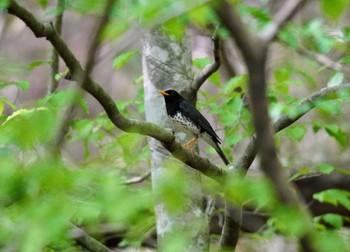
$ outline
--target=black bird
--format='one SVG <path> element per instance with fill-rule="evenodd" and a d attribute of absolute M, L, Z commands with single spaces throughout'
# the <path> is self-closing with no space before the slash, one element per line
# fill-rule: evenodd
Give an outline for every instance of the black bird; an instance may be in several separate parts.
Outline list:
<path fill-rule="evenodd" d="M 184 99 L 179 93 L 174 90 L 158 90 L 163 95 L 165 100 L 167 113 L 174 126 L 176 130 L 183 131 L 187 133 L 194 135 L 194 138 L 185 144 L 184 147 L 192 151 L 192 147 L 200 136 L 210 145 L 214 148 L 226 165 L 230 164 L 229 162 L 219 145 L 222 141 L 220 139 L 204 116 L 189 102 Z"/>

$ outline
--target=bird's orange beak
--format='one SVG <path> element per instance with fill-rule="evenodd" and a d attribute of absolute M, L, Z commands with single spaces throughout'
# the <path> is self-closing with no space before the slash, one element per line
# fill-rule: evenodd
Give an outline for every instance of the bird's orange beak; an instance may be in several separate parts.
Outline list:
<path fill-rule="evenodd" d="M 169 96 L 169 93 L 168 93 L 163 90 L 159 90 L 159 93 L 165 96 Z"/>

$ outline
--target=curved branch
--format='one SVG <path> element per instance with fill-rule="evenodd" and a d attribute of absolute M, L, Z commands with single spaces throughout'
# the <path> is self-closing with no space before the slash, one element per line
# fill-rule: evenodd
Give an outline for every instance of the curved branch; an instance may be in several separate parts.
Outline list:
<path fill-rule="evenodd" d="M 214 61 L 210 64 L 205 67 L 201 73 L 199 73 L 193 81 L 191 85 L 191 89 L 195 90 L 199 90 L 200 88 L 207 79 L 214 73 L 218 70 L 221 64 L 221 57 L 220 53 L 221 43 L 219 39 L 219 38 L 214 35 L 212 38 L 213 42 L 213 47 Z"/>
<path fill-rule="evenodd" d="M 102 106 L 106 112 L 109 118 L 117 128 L 127 132 L 136 133 L 152 137 L 163 143 L 165 148 L 172 153 L 172 155 L 193 168 L 201 172 L 205 175 L 221 182 L 221 178 L 225 175 L 225 171 L 213 164 L 207 159 L 191 153 L 184 149 L 180 143 L 176 142 L 173 133 L 152 123 L 129 119 L 122 115 L 116 106 L 115 102 L 107 92 L 98 84 L 91 79 L 89 75 L 85 78 L 85 72 L 82 68 L 79 62 L 52 25 L 42 24 L 28 11 L 13 0 L 8 7 L 8 13 L 18 17 L 20 19 L 31 29 L 36 37 L 46 37 L 56 49 L 58 53 L 66 64 L 70 72 L 71 79 L 79 83 L 81 83 L 83 79 L 84 81 L 82 88 L 93 96 Z"/>

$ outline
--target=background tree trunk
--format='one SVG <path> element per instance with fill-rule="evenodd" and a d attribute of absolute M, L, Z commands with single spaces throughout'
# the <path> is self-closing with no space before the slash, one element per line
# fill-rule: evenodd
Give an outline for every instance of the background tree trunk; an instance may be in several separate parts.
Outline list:
<path fill-rule="evenodd" d="M 200 251 L 207 250 L 209 242 L 208 231 L 208 222 L 203 209 L 201 181 L 201 177 L 200 173 L 186 166 L 177 160 L 170 160 L 172 165 L 170 170 L 164 160 L 169 159 L 169 154 L 155 138 L 149 138 L 149 144 L 151 151 L 152 184 L 155 197 L 155 205 L 157 228 L 157 233 L 160 249 L 177 244 L 175 246 L 186 246 L 180 248 L 176 247 L 176 251 Z M 146 119 L 149 121 L 165 127 L 169 127 L 163 97 L 159 94 L 158 90 L 171 88 L 179 91 L 192 82 L 191 52 L 186 38 L 179 42 L 173 41 L 159 29 L 154 30 L 147 30 L 143 32 L 142 40 L 143 46 L 143 67 Z M 180 183 L 170 185 L 170 192 L 182 191 L 179 188 L 185 188 L 185 192 L 179 194 L 181 198 L 179 202 L 186 202 L 180 208 L 175 210 L 168 205 L 164 189 L 164 185 L 169 175 L 169 170 L 173 171 L 175 166 L 182 175 Z"/>

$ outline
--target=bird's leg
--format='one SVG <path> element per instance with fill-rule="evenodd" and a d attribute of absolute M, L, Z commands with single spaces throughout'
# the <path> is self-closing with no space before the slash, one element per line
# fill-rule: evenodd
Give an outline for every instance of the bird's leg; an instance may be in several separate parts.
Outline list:
<path fill-rule="evenodd" d="M 192 152 L 193 152 L 193 145 L 197 142 L 199 137 L 197 136 L 199 135 L 195 135 L 194 138 L 193 138 L 182 146 L 187 149 Z"/>

